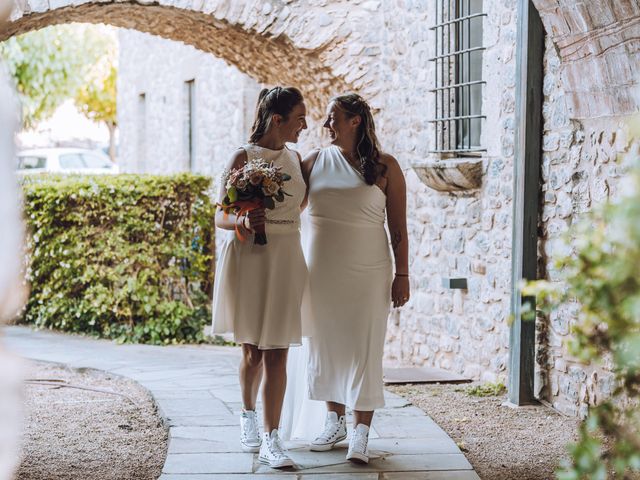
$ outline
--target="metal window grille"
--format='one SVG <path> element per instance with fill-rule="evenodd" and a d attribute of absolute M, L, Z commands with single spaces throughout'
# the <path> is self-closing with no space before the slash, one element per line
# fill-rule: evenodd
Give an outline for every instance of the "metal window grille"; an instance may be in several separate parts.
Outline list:
<path fill-rule="evenodd" d="M 482 0 L 436 0 L 436 23 L 430 30 L 435 31 L 435 56 L 429 60 L 435 64 L 435 88 L 431 90 L 435 99 L 435 116 L 431 121 L 435 126 L 435 148 L 432 153 L 454 154 L 484 151 L 480 144 L 482 121 L 485 117 L 482 113 L 482 87 L 485 82 L 482 79 L 482 55 L 483 17 L 487 15 L 482 12 Z"/>

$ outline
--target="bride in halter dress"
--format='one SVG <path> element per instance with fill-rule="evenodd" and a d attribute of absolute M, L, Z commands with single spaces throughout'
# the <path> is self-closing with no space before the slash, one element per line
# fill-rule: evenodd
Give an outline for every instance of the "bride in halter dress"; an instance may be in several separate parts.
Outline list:
<path fill-rule="evenodd" d="M 300 362 L 289 362 L 289 377 L 297 382 L 296 388 L 289 387 L 289 409 L 298 402 L 293 393 L 304 389 L 310 399 L 325 402 L 328 411 L 324 431 L 318 432 L 319 407 L 320 403 L 307 401 L 287 412 L 287 433 L 308 439 L 312 429 L 321 434 L 312 442 L 311 449 L 315 451 L 329 450 L 346 438 L 345 406 L 354 411 L 354 429 L 347 458 L 355 462 L 368 463 L 366 443 L 374 410 L 384 406 L 382 361 L 387 319 L 391 306 L 400 307 L 409 300 L 408 257 L 408 238 L 406 226 L 406 188 L 402 171 L 394 158 L 379 151 L 370 108 L 360 96 L 351 94 L 334 98 L 330 104 L 325 125 L 332 140 L 331 146 L 313 152 L 304 159 L 303 169 L 308 185 L 308 228 L 306 232 L 306 258 L 309 271 L 309 288 L 303 311 L 303 323 L 308 334 L 306 379 L 300 379 Z M 385 222 L 391 236 L 391 242 L 385 229 Z"/>

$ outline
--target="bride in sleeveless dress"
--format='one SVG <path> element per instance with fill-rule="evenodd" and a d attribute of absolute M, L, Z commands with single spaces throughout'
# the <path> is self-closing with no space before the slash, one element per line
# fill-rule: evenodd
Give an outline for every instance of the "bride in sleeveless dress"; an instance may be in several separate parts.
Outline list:
<path fill-rule="evenodd" d="M 307 261 L 309 272 L 308 312 L 304 315 L 310 324 L 307 370 L 306 388 L 309 398 L 325 402 L 327 411 L 324 429 L 311 445 L 311 451 L 327 451 L 347 437 L 345 411 L 347 406 L 354 412 L 354 427 L 346 459 L 360 463 L 368 463 L 368 434 L 375 409 L 384 407 L 382 358 L 387 319 L 391 305 L 398 308 L 408 302 L 410 291 L 408 273 L 408 239 L 406 223 L 406 188 L 403 173 L 395 158 L 380 151 L 369 105 L 357 94 L 337 96 L 330 102 L 324 127 L 328 130 L 332 146 L 309 153 L 303 162 L 303 171 L 308 187 L 308 242 Z M 307 402 L 298 414 L 292 413 L 293 434 L 307 431 L 314 420 L 306 415 L 317 415 L 317 406 L 309 408 Z M 384 220 L 391 236 L 391 254 Z"/>
<path fill-rule="evenodd" d="M 213 325 L 213 333 L 233 333 L 235 342 L 242 344 L 242 358 L 239 371 L 243 408 L 240 420 L 242 449 L 247 452 L 259 452 L 259 461 L 275 468 L 293 467 L 293 463 L 280 439 L 279 428 L 283 400 L 287 382 L 286 365 L 289 346 L 301 345 L 301 300 L 307 277 L 307 272 L 300 241 L 300 213 L 306 187 L 301 171 L 301 156 L 286 147 L 285 142 L 297 142 L 300 132 L 306 128 L 306 109 L 301 93 L 295 88 L 277 87 L 260 92 L 257 113 L 249 143 L 235 153 L 227 166 L 227 170 L 242 168 L 245 163 L 258 158 L 271 162 L 292 178 L 283 186 L 287 194 L 283 202 L 277 202 L 273 210 L 255 209 L 242 220 L 218 210 L 215 221 L 225 239 L 219 256 L 215 275 Z M 237 238 L 234 231 L 238 222 L 249 233 L 264 225 L 268 239 L 267 245 L 255 245 L 251 233 L 244 242 Z M 263 386 L 264 433 L 261 439 L 255 407 L 261 382 Z M 224 197 L 226 178 L 224 174 L 220 192 L 220 203 Z"/>

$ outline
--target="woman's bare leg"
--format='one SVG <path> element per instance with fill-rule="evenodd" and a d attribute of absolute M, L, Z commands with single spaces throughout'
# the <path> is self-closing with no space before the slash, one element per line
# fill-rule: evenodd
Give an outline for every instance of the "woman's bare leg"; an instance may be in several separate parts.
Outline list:
<path fill-rule="evenodd" d="M 256 406 L 257 397 L 262 377 L 263 367 L 263 353 L 257 346 L 248 344 L 242 344 L 242 358 L 239 369 L 239 374 L 243 407 L 246 410 L 255 410 Z"/>
<path fill-rule="evenodd" d="M 340 417 L 345 415 L 346 409 L 345 405 L 339 403 L 333 402 L 326 402 L 327 410 L 331 412 L 332 411 L 337 413 L 338 417 Z"/>
<path fill-rule="evenodd" d="M 288 349 L 272 349 L 263 351 L 264 377 L 263 396 L 264 418 L 264 424 L 265 432 L 270 432 L 274 429 L 279 429 L 281 413 L 285 394 L 287 379 L 287 373 L 286 369 Z"/>
<path fill-rule="evenodd" d="M 364 424 L 368 427 L 370 427 L 374 413 L 374 411 L 362 411 L 354 410 L 354 427 L 360 424 Z"/>

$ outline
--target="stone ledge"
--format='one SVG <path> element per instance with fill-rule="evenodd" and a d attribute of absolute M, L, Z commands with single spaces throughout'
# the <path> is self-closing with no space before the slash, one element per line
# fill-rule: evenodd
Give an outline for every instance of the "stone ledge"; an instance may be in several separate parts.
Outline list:
<path fill-rule="evenodd" d="M 422 162 L 412 164 L 412 167 L 422 182 L 429 187 L 437 191 L 445 192 L 471 190 L 480 188 L 482 182 L 483 160 L 480 158 L 459 158 L 461 159 L 443 160 L 429 160 Z"/>

